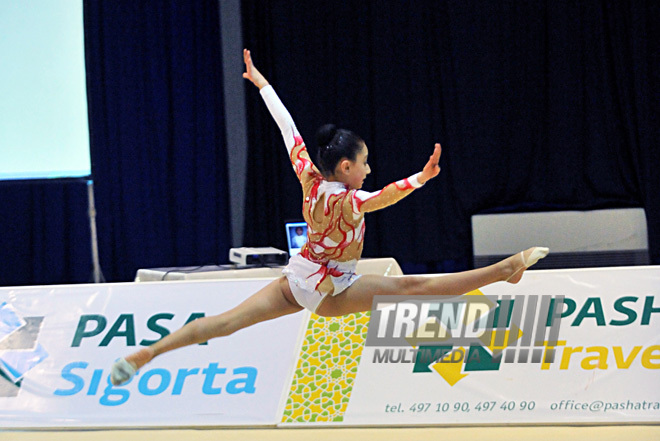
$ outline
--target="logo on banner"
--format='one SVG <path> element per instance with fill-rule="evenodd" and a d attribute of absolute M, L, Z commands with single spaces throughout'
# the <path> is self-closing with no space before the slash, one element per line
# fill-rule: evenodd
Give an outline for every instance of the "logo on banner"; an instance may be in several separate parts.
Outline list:
<path fill-rule="evenodd" d="M 48 353 L 37 341 L 44 317 L 20 317 L 8 303 L 2 302 L 0 306 L 0 397 L 14 397 L 18 395 L 24 375 L 48 357 Z"/>
<path fill-rule="evenodd" d="M 449 299 L 424 297 L 396 296 L 376 296 L 365 346 L 376 346 L 372 363 L 412 363 L 413 373 L 436 372 L 449 384 L 453 386 L 472 372 L 500 370 L 502 363 L 539 363 L 542 370 L 548 370 L 558 356 L 558 369 L 567 370 L 571 366 L 586 370 L 611 368 L 628 369 L 636 359 L 645 369 L 660 369 L 660 345 L 636 346 L 626 350 L 621 346 L 569 346 L 565 340 L 559 340 L 560 325 L 564 320 L 572 327 L 579 327 L 586 321 L 598 326 L 627 326 L 639 321 L 641 326 L 649 326 L 653 313 L 660 313 L 660 307 L 655 306 L 653 296 L 643 298 L 628 296 L 616 299 L 612 306 L 612 317 L 608 322 L 600 297 L 587 298 L 581 306 L 573 299 L 562 296 L 486 296 L 478 290 L 466 295 Z M 643 308 L 639 312 L 630 305 L 638 305 Z"/>
<path fill-rule="evenodd" d="M 259 371 L 255 366 L 222 366 L 217 362 L 210 362 L 205 366 L 188 366 L 146 367 L 138 371 L 132 379 L 120 386 L 114 386 L 110 380 L 108 366 L 98 367 L 95 363 L 84 359 L 71 361 L 62 368 L 60 375 L 64 383 L 52 393 L 56 396 L 66 397 L 75 395 L 98 396 L 99 404 L 105 406 L 120 406 L 127 402 L 131 396 L 157 396 L 166 395 L 177 396 L 188 392 L 206 395 L 236 395 L 240 394 L 251 395 L 256 393 L 256 384 Z M 173 313 L 157 313 L 150 316 L 144 324 L 148 331 L 158 334 L 159 338 L 139 339 L 140 322 L 136 322 L 135 314 L 126 313 L 113 317 L 97 314 L 85 314 L 80 316 L 71 344 L 71 348 L 78 348 L 94 346 L 107 348 L 115 339 L 125 343 L 125 347 L 148 346 L 171 333 L 168 323 L 176 317 Z M 188 314 L 186 324 L 205 316 L 201 311 Z M 206 341 L 198 345 L 209 345 Z"/>
<path fill-rule="evenodd" d="M 436 372 L 449 384 L 453 386 L 471 372 L 499 370 L 502 363 L 552 363 L 554 359 L 554 347 L 557 345 L 563 297 L 553 298 L 549 296 L 506 297 L 500 299 L 484 295 L 478 290 L 465 296 L 442 299 L 416 298 L 404 297 L 400 299 L 381 297 L 374 301 L 374 309 L 366 342 L 367 346 L 389 347 L 385 349 L 376 348 L 373 363 L 413 363 L 413 373 Z"/>

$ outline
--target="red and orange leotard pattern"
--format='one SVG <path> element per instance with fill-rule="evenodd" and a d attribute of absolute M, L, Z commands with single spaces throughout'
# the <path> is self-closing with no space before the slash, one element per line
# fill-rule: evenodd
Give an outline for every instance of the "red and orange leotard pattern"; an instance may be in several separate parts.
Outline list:
<path fill-rule="evenodd" d="M 308 226 L 308 239 L 300 254 L 293 257 L 283 272 L 287 276 L 294 296 L 300 304 L 314 312 L 325 295 L 337 295 L 359 278 L 355 273 L 355 268 L 363 249 L 365 227 L 364 214 L 394 204 L 421 186 L 416 175 L 390 184 L 376 193 L 348 188 L 344 183 L 326 180 L 311 160 L 304 143 L 290 115 L 271 86 L 261 88 L 261 94 L 271 114 L 280 128 L 295 172 L 302 186 L 303 194 L 303 216 Z"/>

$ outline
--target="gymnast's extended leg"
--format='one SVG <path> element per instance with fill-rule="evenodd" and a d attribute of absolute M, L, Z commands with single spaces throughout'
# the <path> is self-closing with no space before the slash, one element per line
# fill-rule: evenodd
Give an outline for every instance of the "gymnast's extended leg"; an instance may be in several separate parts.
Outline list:
<path fill-rule="evenodd" d="M 322 316 L 339 316 L 351 313 L 369 311 L 372 307 L 373 297 L 377 295 L 460 295 L 499 281 L 506 281 L 510 283 L 516 283 L 520 280 L 525 269 L 532 265 L 549 253 L 547 248 L 534 247 L 487 267 L 435 277 L 415 276 L 390 277 L 374 275 L 364 275 L 348 288 L 337 296 L 326 296 L 315 312 Z"/>
<path fill-rule="evenodd" d="M 111 379 L 114 384 L 120 384 L 126 381 L 139 369 L 155 357 L 166 352 L 185 346 L 201 343 L 216 337 L 226 336 L 254 324 L 297 312 L 304 309 L 295 302 L 285 277 L 281 277 L 266 286 L 234 308 L 218 315 L 200 318 L 189 323 L 178 330 L 155 343 L 118 361 L 112 368 Z"/>

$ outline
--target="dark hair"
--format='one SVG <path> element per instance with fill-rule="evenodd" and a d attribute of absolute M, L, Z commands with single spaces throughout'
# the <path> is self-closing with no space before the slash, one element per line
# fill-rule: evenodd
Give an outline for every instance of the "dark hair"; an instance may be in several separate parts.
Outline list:
<path fill-rule="evenodd" d="M 364 142 L 357 134 L 345 129 L 338 129 L 334 124 L 327 124 L 322 126 L 317 130 L 316 139 L 318 147 L 317 164 L 320 168 L 323 174 L 327 176 L 333 174 L 338 163 L 344 158 L 355 161 L 358 153 L 363 149 Z"/>

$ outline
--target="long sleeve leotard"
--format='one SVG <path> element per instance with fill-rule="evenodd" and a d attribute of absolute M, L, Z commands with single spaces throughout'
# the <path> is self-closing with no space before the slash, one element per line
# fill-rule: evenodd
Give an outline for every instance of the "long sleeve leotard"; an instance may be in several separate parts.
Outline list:
<path fill-rule="evenodd" d="M 290 115 L 271 86 L 265 86 L 260 92 L 271 114 L 280 128 L 294 170 L 301 184 L 303 192 L 303 216 L 308 226 L 308 240 L 300 252 L 301 257 L 320 266 L 320 277 L 313 287 L 322 295 L 328 294 L 335 295 L 345 288 L 338 290 L 333 280 L 343 275 L 348 271 L 353 272 L 363 249 L 365 227 L 364 214 L 384 208 L 397 202 L 422 185 L 418 180 L 418 174 L 390 184 L 376 192 L 351 189 L 341 182 L 327 180 L 312 162 L 302 139 Z"/>

